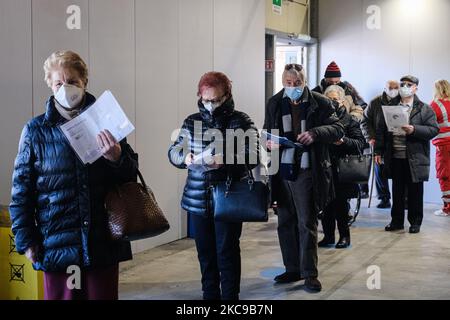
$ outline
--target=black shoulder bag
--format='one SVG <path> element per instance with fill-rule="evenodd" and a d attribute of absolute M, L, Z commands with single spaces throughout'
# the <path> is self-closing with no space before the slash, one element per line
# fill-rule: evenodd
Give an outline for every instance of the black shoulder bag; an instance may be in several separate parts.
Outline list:
<path fill-rule="evenodd" d="M 219 183 L 213 187 L 214 217 L 216 221 L 229 222 L 268 222 L 269 192 L 269 188 L 266 183 L 259 181 L 255 181 L 252 171 L 247 167 L 248 176 L 238 181 L 234 181 L 229 173 L 227 180 Z"/>
<path fill-rule="evenodd" d="M 339 158 L 337 167 L 338 183 L 347 183 L 362 184 L 367 183 L 370 177 L 371 166 L 372 162 L 372 154 L 364 154 L 360 149 L 358 155 L 347 155 L 343 158 Z"/>

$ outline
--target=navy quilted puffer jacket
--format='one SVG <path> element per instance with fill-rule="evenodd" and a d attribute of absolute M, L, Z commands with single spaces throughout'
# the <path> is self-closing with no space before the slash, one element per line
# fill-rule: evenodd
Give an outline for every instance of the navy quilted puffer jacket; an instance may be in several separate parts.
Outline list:
<path fill-rule="evenodd" d="M 107 219 L 104 203 L 105 196 L 110 186 L 136 180 L 137 156 L 125 140 L 121 141 L 122 155 L 119 163 L 113 163 L 103 158 L 90 165 L 83 165 L 71 147 L 59 127 L 66 120 L 60 116 L 54 105 L 54 96 L 48 100 L 46 113 L 33 119 L 24 127 L 19 145 L 19 150 L 15 163 L 13 176 L 12 199 L 10 210 L 13 231 L 15 238 L 17 251 L 22 254 L 30 247 L 39 246 L 38 262 L 34 264 L 34 269 L 51 272 L 59 271 L 66 272 L 67 266 L 76 265 L 84 269 L 89 268 L 107 267 L 132 258 L 130 242 L 113 242 L 108 239 Z M 95 98 L 87 92 L 83 111 L 95 102 Z"/>
<path fill-rule="evenodd" d="M 259 138 L 258 131 L 250 117 L 246 114 L 235 110 L 233 98 L 229 98 L 221 107 L 216 109 L 212 115 L 208 112 L 200 101 L 198 102 L 199 112 L 188 117 L 184 122 L 178 138 L 170 148 L 168 154 L 170 163 L 180 169 L 186 169 L 185 160 L 188 153 L 198 154 L 204 151 L 214 141 L 217 145 L 223 143 L 223 151 L 224 159 L 228 158 L 226 146 L 232 136 L 226 133 L 228 128 L 232 133 L 239 129 L 245 131 L 248 138 L 242 145 L 236 141 L 232 156 L 234 163 L 228 163 L 220 169 L 204 172 L 193 170 L 189 170 L 181 202 L 181 207 L 190 213 L 203 216 L 208 215 L 212 207 L 212 199 L 210 191 L 210 187 L 221 181 L 225 181 L 230 174 L 235 180 L 247 175 L 248 170 L 256 167 L 259 163 Z M 221 137 L 214 136 L 214 128 L 222 132 Z"/>

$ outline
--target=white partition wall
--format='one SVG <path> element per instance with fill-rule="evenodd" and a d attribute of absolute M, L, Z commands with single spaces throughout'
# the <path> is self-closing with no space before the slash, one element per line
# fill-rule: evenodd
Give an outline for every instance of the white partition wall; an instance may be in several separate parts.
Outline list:
<path fill-rule="evenodd" d="M 319 74 L 323 76 L 324 71 L 329 62 L 335 60 L 341 68 L 344 80 L 350 81 L 360 92 L 367 102 L 382 92 L 386 79 L 398 79 L 403 75 L 411 73 L 419 77 L 421 82 L 418 94 L 422 100 L 428 103 L 432 100 L 433 81 L 442 78 L 450 79 L 450 38 L 447 33 L 450 28 L 450 1 L 446 0 L 325 0 L 319 2 L 320 66 Z M 434 158 L 434 148 L 432 148 L 432 160 L 431 181 L 425 186 L 425 201 L 437 203 L 441 203 L 441 196 L 438 182 L 435 177 Z"/>
<path fill-rule="evenodd" d="M 97 96 L 108 89 L 112 91 L 128 116 L 134 123 L 136 117 L 135 104 L 136 106 L 135 63 L 135 6 L 134 1 L 112 0 L 96 0 L 89 1 L 88 14 L 89 64 L 90 72 L 92 76 L 89 84 L 89 89 L 93 94 Z M 132 147 L 135 147 L 135 132 L 128 137 L 128 141 Z"/>
<path fill-rule="evenodd" d="M 44 104 L 50 92 L 43 80 L 43 62 L 55 50 L 69 49 L 78 52 L 89 65 L 90 73 L 88 90 L 97 96 L 107 89 L 112 91 L 136 127 L 135 133 L 129 137 L 129 141 L 139 154 L 141 170 L 152 188 L 171 225 L 170 231 L 158 237 L 133 243 L 133 251 L 139 251 L 182 238 L 187 234 L 186 215 L 180 208 L 180 200 L 187 172 L 172 167 L 168 162 L 167 153 L 172 132 L 180 127 L 185 117 L 197 111 L 197 85 L 200 78 L 206 71 L 215 70 L 225 72 L 233 82 L 237 108 L 249 114 L 258 126 L 262 125 L 264 114 L 264 68 L 265 0 L 16 0 L 0 1 L 0 65 L 2 72 L 0 76 L 0 136 L 2 155 L 0 165 L 0 204 L 8 204 L 10 200 L 10 184 L 12 168 L 21 129 L 26 121 L 44 111 Z"/>
<path fill-rule="evenodd" d="M 57 50 L 65 50 L 69 49 L 75 51 L 80 54 L 85 61 L 89 64 L 89 59 L 88 16 L 88 12 L 89 0 L 61 0 L 57 1 L 53 0 L 31 0 L 32 14 L 32 29 L 33 81 L 33 114 L 37 116 L 45 111 L 45 103 L 49 94 L 49 89 L 44 81 L 43 65 L 47 57 L 53 52 Z M 68 9 L 75 4 L 80 10 L 80 18 L 79 25 L 80 29 L 70 29 L 66 26 L 71 14 L 67 14 Z"/>
<path fill-rule="evenodd" d="M 234 0 L 222 1 L 216 0 L 214 11 L 214 68 L 228 73 L 233 82 L 236 106 L 251 115 L 258 127 L 263 126 L 265 103 L 264 92 L 260 91 L 265 87 L 265 70 L 264 66 L 265 52 L 265 35 L 262 31 L 265 27 L 265 1 L 255 0 Z"/>
<path fill-rule="evenodd" d="M 17 147 L 23 125 L 32 115 L 32 72 L 31 25 L 31 6 L 29 0 L 18 0 L 16 1 L 0 1 L 0 98 L 0 148 L 1 152 L 0 165 L 0 204 L 8 204 L 10 200 L 11 178 L 13 162 L 17 153 Z"/>
<path fill-rule="evenodd" d="M 179 87 L 178 94 L 178 114 L 177 125 L 179 126 L 187 116 L 197 111 L 197 103 L 198 99 L 196 95 L 198 82 L 201 76 L 205 73 L 214 69 L 214 57 L 213 46 L 214 30 L 213 25 L 214 1 L 208 0 L 185 0 L 179 2 L 179 23 L 178 27 L 179 47 L 179 51 L 178 62 L 179 66 L 178 83 Z M 187 174 L 185 171 L 178 171 L 178 197 L 182 194 Z M 180 219 L 180 237 L 186 236 L 187 224 L 186 215 L 181 212 Z M 174 204 L 176 207 L 179 203 L 179 197 Z"/>
<path fill-rule="evenodd" d="M 137 149 L 140 155 L 142 169 L 167 215 L 171 228 L 169 232 L 157 238 L 158 244 L 179 238 L 179 219 L 180 211 L 178 203 L 178 185 L 177 170 L 170 165 L 167 159 L 167 152 L 170 141 L 171 132 L 178 126 L 178 69 L 178 26 L 179 20 L 177 0 L 160 1 L 156 7 L 152 1 L 138 0 L 136 4 L 136 34 L 137 78 L 136 107 L 138 135 L 137 140 Z M 155 238 L 137 243 L 141 247 L 143 242 L 155 241 Z"/>

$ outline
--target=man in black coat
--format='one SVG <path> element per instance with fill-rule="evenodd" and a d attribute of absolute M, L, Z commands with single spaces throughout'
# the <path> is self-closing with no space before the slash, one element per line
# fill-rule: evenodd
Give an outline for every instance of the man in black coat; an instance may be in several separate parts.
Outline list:
<path fill-rule="evenodd" d="M 402 127 L 402 133 L 389 132 L 383 117 L 376 131 L 375 154 L 376 163 L 381 164 L 384 156 L 385 170 L 385 177 L 393 179 L 393 206 L 391 212 L 392 219 L 390 224 L 386 226 L 385 231 L 404 230 L 405 198 L 405 189 L 408 193 L 408 220 L 412 226 L 408 229 L 410 233 L 419 233 L 423 217 L 423 183 L 429 179 L 430 163 L 430 141 L 439 133 L 439 128 L 435 114 L 431 107 L 419 100 L 416 94 L 420 80 L 413 76 L 406 76 L 401 79 L 400 92 L 400 98 L 392 100 L 389 105 L 396 106 L 401 105 L 409 115 L 409 124 Z"/>
<path fill-rule="evenodd" d="M 399 81 L 391 80 L 386 83 L 386 86 L 384 92 L 372 100 L 364 112 L 364 118 L 361 125 L 364 135 L 366 139 L 373 148 L 375 146 L 376 136 L 376 130 L 380 122 L 384 120 L 382 106 L 386 106 L 394 99 L 398 98 L 399 94 Z M 390 208 L 391 206 L 390 200 L 391 196 L 389 188 L 388 179 L 383 176 L 384 164 L 379 165 L 375 164 L 375 175 L 377 194 L 380 201 L 376 208 L 383 209 Z"/>
<path fill-rule="evenodd" d="M 272 151 L 279 150 L 279 157 L 270 161 L 279 161 L 280 170 L 271 177 L 272 195 L 272 201 L 276 201 L 278 206 L 278 235 L 286 272 L 276 277 L 275 281 L 279 283 L 288 283 L 305 279 L 305 286 L 308 290 L 316 292 L 321 290 L 321 284 L 318 278 L 317 261 L 317 233 L 318 215 L 334 197 L 334 192 L 332 180 L 332 170 L 328 146 L 343 137 L 343 127 L 336 115 L 331 101 L 322 95 L 311 92 L 305 84 L 306 77 L 302 65 L 292 64 L 286 66 L 283 75 L 283 84 L 285 88 L 269 100 L 266 110 L 264 129 L 306 146 L 304 152 L 296 152 L 291 149 L 284 149 L 273 141 L 267 141 L 267 149 Z"/>
<path fill-rule="evenodd" d="M 322 79 L 320 84 L 311 91 L 319 93 L 324 94 L 327 88 L 332 85 L 338 85 L 342 87 L 345 91 L 346 96 L 351 96 L 355 105 L 359 106 L 363 109 L 367 108 L 367 104 L 354 87 L 353 85 L 346 81 L 342 81 L 342 74 L 340 69 L 338 65 L 333 60 L 328 66 L 326 70 L 324 75 L 324 79 Z"/>

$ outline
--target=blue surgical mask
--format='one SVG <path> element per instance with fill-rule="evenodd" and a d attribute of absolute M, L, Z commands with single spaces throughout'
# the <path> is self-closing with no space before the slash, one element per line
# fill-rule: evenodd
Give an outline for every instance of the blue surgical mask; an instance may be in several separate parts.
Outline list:
<path fill-rule="evenodd" d="M 296 101 L 299 100 L 303 93 L 304 89 L 301 87 L 285 87 L 285 92 L 286 96 L 290 98 L 292 101 Z"/>

